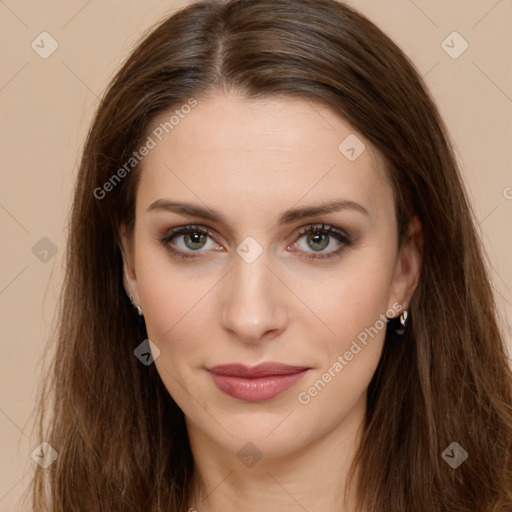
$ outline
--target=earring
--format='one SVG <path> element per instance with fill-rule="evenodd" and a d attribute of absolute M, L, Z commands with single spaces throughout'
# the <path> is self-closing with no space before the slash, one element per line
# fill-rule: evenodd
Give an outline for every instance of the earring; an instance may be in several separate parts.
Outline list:
<path fill-rule="evenodd" d="M 408 316 L 408 312 L 409 311 L 405 310 L 400 314 L 400 323 L 402 327 L 399 327 L 395 330 L 396 334 L 401 335 L 403 335 L 405 331 L 405 329 L 406 321 Z"/>
<path fill-rule="evenodd" d="M 128 280 L 126 274 L 126 269 L 123 270 L 126 283 L 126 284 L 129 290 L 129 299 L 132 305 L 136 308 L 139 315 L 140 316 L 144 315 L 143 314 L 142 308 L 139 305 L 135 304 L 134 305 L 132 290 L 131 292 L 131 288 L 129 285 Z"/>

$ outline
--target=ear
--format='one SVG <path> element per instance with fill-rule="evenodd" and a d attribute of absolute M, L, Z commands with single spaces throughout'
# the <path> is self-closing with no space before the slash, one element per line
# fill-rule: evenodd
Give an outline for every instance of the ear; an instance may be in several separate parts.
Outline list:
<path fill-rule="evenodd" d="M 409 225 L 408 231 L 405 237 L 397 259 L 392 285 L 389 308 L 391 309 L 393 304 L 397 302 L 402 306 L 402 310 L 407 309 L 418 284 L 421 271 L 423 248 L 423 239 L 421 223 L 415 215 Z"/>
<path fill-rule="evenodd" d="M 134 305 L 141 305 L 139 290 L 135 270 L 134 259 L 133 240 L 127 235 L 125 223 L 123 221 L 119 227 L 120 238 L 121 242 L 121 250 L 123 262 L 123 284 L 127 295 L 132 294 Z"/>

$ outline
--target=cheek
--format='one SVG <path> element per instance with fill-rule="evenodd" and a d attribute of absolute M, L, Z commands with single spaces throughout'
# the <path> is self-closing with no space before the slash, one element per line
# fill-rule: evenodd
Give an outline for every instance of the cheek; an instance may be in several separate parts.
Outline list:
<path fill-rule="evenodd" d="M 314 274 L 304 273 L 301 279 L 295 281 L 294 291 L 313 314 L 305 315 L 311 330 L 315 322 L 320 333 L 341 349 L 362 332 L 379 321 L 378 327 L 382 328 L 380 319 L 387 314 L 394 268 L 393 263 L 393 254 L 375 249 L 354 253 L 335 271 L 327 273 L 316 270 Z"/>
<path fill-rule="evenodd" d="M 159 348 L 163 357 L 158 360 L 166 360 L 166 366 L 185 360 L 193 364 L 199 353 L 203 357 L 208 348 L 208 337 L 212 330 L 212 311 L 204 308 L 211 307 L 210 302 L 218 276 L 211 274 L 199 277 L 192 272 L 170 264 L 165 250 L 160 251 L 154 248 L 140 249 L 137 262 L 137 277 L 148 336 Z"/>
<path fill-rule="evenodd" d="M 387 327 L 386 316 L 390 286 L 390 271 L 383 266 L 372 271 L 354 272 L 336 280 L 336 284 L 324 289 L 326 293 L 315 295 L 316 308 L 322 321 L 323 326 L 315 319 L 304 329 L 312 334 L 316 329 L 325 334 L 317 336 L 315 344 L 311 342 L 310 347 L 316 346 L 312 353 L 318 355 L 319 366 L 310 379 L 304 382 L 298 391 L 297 398 L 298 403 L 305 406 L 311 404 L 316 410 L 321 411 L 326 425 L 337 422 L 351 410 L 364 394 L 375 372 L 381 356 Z M 312 336 L 308 336 L 311 341 L 316 339 Z"/>
<path fill-rule="evenodd" d="M 172 331 L 174 326 L 185 313 L 184 309 L 188 303 L 187 295 L 191 290 L 187 287 L 181 287 L 179 282 L 170 282 L 167 276 L 163 273 L 157 271 L 149 265 L 144 267 L 141 260 L 142 271 L 138 272 L 139 291 L 141 296 L 141 301 L 144 307 L 144 314 L 146 325 L 148 329 L 148 334 L 158 334 L 155 338 L 163 341 L 165 332 Z"/>
<path fill-rule="evenodd" d="M 152 336 L 165 346 L 171 343 L 177 347 L 191 347 L 191 342 L 197 332 L 199 332 L 201 327 L 199 319 L 204 316 L 201 303 L 208 291 L 208 287 L 199 284 L 193 285 L 179 278 L 171 280 L 163 279 L 152 281 L 147 281 L 143 293 L 144 313 L 148 336 Z"/>

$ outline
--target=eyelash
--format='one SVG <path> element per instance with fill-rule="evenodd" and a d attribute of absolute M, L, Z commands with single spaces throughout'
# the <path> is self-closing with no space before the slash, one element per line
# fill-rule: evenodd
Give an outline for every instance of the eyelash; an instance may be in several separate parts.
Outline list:
<path fill-rule="evenodd" d="M 321 224 L 316 225 L 311 225 L 304 228 L 297 234 L 298 240 L 310 233 L 320 233 L 332 236 L 343 244 L 339 249 L 325 254 L 315 254 L 304 256 L 308 260 L 326 260 L 334 258 L 342 252 L 346 247 L 351 245 L 351 238 L 343 231 L 338 228 L 329 225 Z M 202 256 L 193 254 L 197 252 L 206 252 L 204 251 L 184 251 L 178 250 L 170 246 L 169 243 L 175 236 L 193 233 L 207 236 L 214 238 L 209 230 L 197 225 L 188 225 L 172 229 L 167 235 L 159 239 L 163 246 L 172 254 L 184 259 L 194 259 Z"/>

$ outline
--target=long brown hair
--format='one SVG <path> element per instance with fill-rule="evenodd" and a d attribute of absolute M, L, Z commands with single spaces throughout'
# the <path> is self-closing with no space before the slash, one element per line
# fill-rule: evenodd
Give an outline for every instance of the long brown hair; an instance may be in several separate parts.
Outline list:
<path fill-rule="evenodd" d="M 498 320 L 484 252 L 446 128 L 426 87 L 412 63 L 384 33 L 354 9 L 333 0 L 230 0 L 196 2 L 164 20 L 146 36 L 111 82 L 101 102 L 87 138 L 77 178 L 69 229 L 65 278 L 52 345 L 56 349 L 37 400 L 38 440 L 48 442 L 58 453 L 58 459 L 46 469 L 37 467 L 30 487 L 35 511 L 187 511 L 193 465 L 183 414 L 166 390 L 154 366 L 144 367 L 132 352 L 147 337 L 143 320 L 139 320 L 123 289 L 119 229 L 122 220 L 131 234 L 134 223 L 134 205 L 140 166 L 135 165 L 100 198 L 99 190 L 146 140 L 149 123 L 159 114 L 226 89 L 250 98 L 282 95 L 321 102 L 343 116 L 383 154 L 393 186 L 400 244 L 413 213 L 421 220 L 424 244 L 420 281 L 410 305 L 406 332 L 400 339 L 388 329 L 380 363 L 369 386 L 363 437 L 353 466 L 361 472 L 356 487 L 359 506 L 375 512 L 485 512 L 512 511 L 512 377 Z M 441 455 L 454 441 L 466 451 L 469 458 L 453 469 Z"/>

